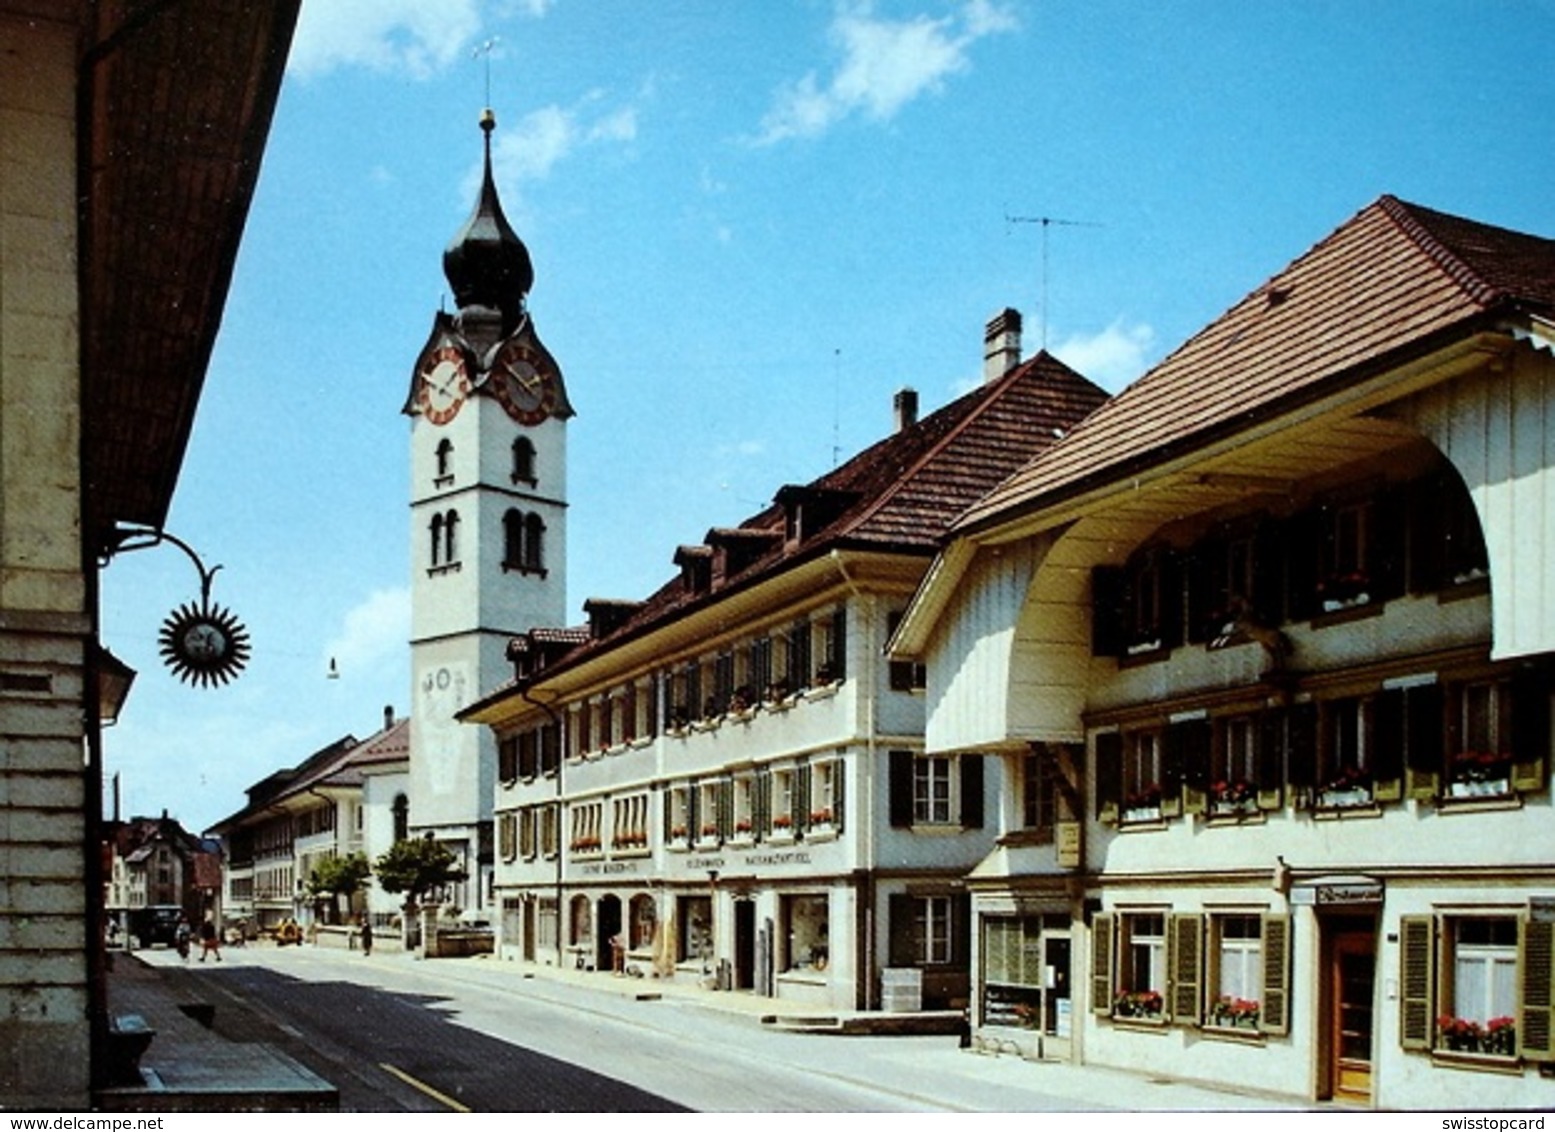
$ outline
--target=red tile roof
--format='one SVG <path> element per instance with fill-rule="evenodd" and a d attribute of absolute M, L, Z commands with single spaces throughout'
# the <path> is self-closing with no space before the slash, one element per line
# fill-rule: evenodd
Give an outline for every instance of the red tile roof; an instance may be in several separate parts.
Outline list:
<path fill-rule="evenodd" d="M 1044 352 L 880 441 L 803 488 L 788 487 L 778 494 L 808 494 L 836 501 L 836 514 L 797 546 L 785 541 L 785 506 L 778 501 L 733 530 L 768 534 L 770 546 L 709 592 L 690 591 L 678 577 L 661 587 L 613 632 L 596 641 L 585 641 L 547 671 L 558 670 L 727 594 L 832 550 L 853 547 L 931 556 L 953 519 L 1037 452 L 1047 449 L 1107 399 L 1105 391 Z M 712 533 L 729 542 L 730 528 Z"/>
<path fill-rule="evenodd" d="M 957 533 L 984 527 L 1164 459 L 1172 453 L 1192 449 L 1263 415 L 1295 406 L 1375 369 L 1433 349 L 1443 336 L 1520 309 L 1535 312 L 1555 311 L 1555 241 L 1462 219 L 1383 196 L 1188 341 L 1121 394 L 1087 418 L 1065 441 L 1038 455 L 969 510 L 954 524 Z"/>

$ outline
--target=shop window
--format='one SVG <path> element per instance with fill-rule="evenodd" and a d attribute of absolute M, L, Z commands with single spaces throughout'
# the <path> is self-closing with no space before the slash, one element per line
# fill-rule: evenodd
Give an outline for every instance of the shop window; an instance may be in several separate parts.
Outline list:
<path fill-rule="evenodd" d="M 985 917 L 982 922 L 982 1007 L 980 1016 L 983 1024 L 1037 1028 L 1045 979 L 1040 943 L 1043 923 L 1040 917 Z"/>
<path fill-rule="evenodd" d="M 710 970 L 714 952 L 714 941 L 711 898 L 706 896 L 683 896 L 676 899 L 676 910 L 679 945 L 678 962 L 699 962 L 704 971 Z"/>
<path fill-rule="evenodd" d="M 1551 1032 L 1555 926 L 1507 913 L 1482 915 L 1404 916 L 1400 923 L 1401 1043 L 1404 1049 L 1546 1061 L 1555 1059 L 1555 1039 Z"/>
<path fill-rule="evenodd" d="M 829 916 L 828 899 L 825 895 L 783 896 L 781 906 L 784 932 L 787 942 L 786 971 L 824 971 L 829 963 Z"/>
<path fill-rule="evenodd" d="M 569 945 L 575 947 L 587 946 L 591 941 L 593 933 L 591 904 L 588 896 L 579 894 L 572 897 L 569 906 Z"/>
<path fill-rule="evenodd" d="M 629 947 L 640 950 L 651 948 L 655 942 L 657 927 L 657 912 L 653 898 L 644 892 L 632 897 L 629 902 Z"/>
<path fill-rule="evenodd" d="M 537 916 L 537 934 L 536 943 L 537 949 L 542 951 L 555 949 L 559 945 L 558 930 L 559 923 L 558 906 L 555 898 L 543 897 L 538 901 Z"/>

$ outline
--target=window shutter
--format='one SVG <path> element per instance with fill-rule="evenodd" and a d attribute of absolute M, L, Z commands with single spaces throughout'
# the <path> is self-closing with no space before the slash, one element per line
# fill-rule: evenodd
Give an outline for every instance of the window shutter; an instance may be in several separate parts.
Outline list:
<path fill-rule="evenodd" d="M 672 842 L 673 818 L 673 790 L 667 786 L 663 790 L 661 795 L 662 803 L 662 841 L 667 844 Z"/>
<path fill-rule="evenodd" d="M 1434 1022 L 1435 956 L 1434 919 L 1429 916 L 1402 916 L 1400 922 L 1400 1047 L 1407 1050 L 1430 1050 L 1432 1042 Z"/>
<path fill-rule="evenodd" d="M 1281 709 L 1271 709 L 1258 716 L 1255 760 L 1257 803 L 1261 811 L 1277 811 L 1282 807 L 1285 769 L 1286 735 L 1286 715 Z"/>
<path fill-rule="evenodd" d="M 1223 541 L 1211 538 L 1201 543 L 1182 559 L 1187 607 L 1185 637 L 1189 644 L 1203 643 L 1217 632 L 1220 626 L 1210 624 L 1214 614 L 1223 608 L 1225 593 L 1224 565 L 1226 550 Z"/>
<path fill-rule="evenodd" d="M 795 769 L 791 805 L 792 828 L 796 835 L 808 829 L 811 800 L 811 768 L 808 763 L 800 763 Z"/>
<path fill-rule="evenodd" d="M 1208 720 L 1196 720 L 1182 724 L 1182 813 L 1204 813 L 1210 799 L 1210 758 L 1214 743 L 1214 725 Z"/>
<path fill-rule="evenodd" d="M 689 838 L 693 844 L 700 835 L 703 816 L 700 812 L 701 804 L 701 791 L 699 783 L 693 779 L 687 785 L 686 824 Z"/>
<path fill-rule="evenodd" d="M 984 774 L 983 757 L 975 755 L 964 754 L 958 757 L 960 780 L 961 826 L 967 829 L 981 829 L 984 824 Z"/>
<path fill-rule="evenodd" d="M 1121 567 L 1099 566 L 1092 569 L 1092 652 L 1094 656 L 1117 657 L 1122 655 L 1124 649 L 1126 576 Z"/>
<path fill-rule="evenodd" d="M 1444 762 L 1444 699 L 1442 686 L 1436 683 L 1408 688 L 1405 694 L 1405 784 L 1408 797 L 1429 802 L 1438 795 Z"/>
<path fill-rule="evenodd" d="M 910 750 L 892 750 L 889 757 L 889 824 L 895 828 L 910 828 L 913 823 L 913 784 L 914 755 Z"/>
<path fill-rule="evenodd" d="M 762 767 L 755 770 L 752 799 L 752 820 L 754 837 L 759 840 L 768 836 L 771 831 L 771 798 L 772 782 L 770 768 Z"/>
<path fill-rule="evenodd" d="M 1314 509 L 1292 517 L 1287 524 L 1286 607 L 1290 620 L 1303 620 L 1313 617 L 1320 608 L 1317 597 L 1319 566 L 1328 544 L 1326 514 L 1323 509 Z"/>
<path fill-rule="evenodd" d="M 891 894 L 888 901 L 889 932 L 888 949 L 888 962 L 891 967 L 908 967 L 916 965 L 914 899 L 905 893 Z"/>
<path fill-rule="evenodd" d="M 1116 731 L 1099 733 L 1095 737 L 1097 818 L 1104 822 L 1116 823 L 1119 819 L 1122 788 L 1122 734 Z"/>
<path fill-rule="evenodd" d="M 1518 1030 L 1522 1056 L 1526 1059 L 1546 1062 L 1555 1061 L 1555 924 L 1535 921 L 1525 915 L 1519 922 L 1518 974 L 1520 989 L 1520 1015 Z"/>
<path fill-rule="evenodd" d="M 1195 913 L 1177 913 L 1169 917 L 1169 958 L 1168 965 L 1170 984 L 1167 995 L 1167 1009 L 1172 1022 L 1184 1025 L 1198 1025 L 1202 1018 L 1204 917 Z"/>
<path fill-rule="evenodd" d="M 1550 685 L 1542 668 L 1520 668 L 1513 676 L 1510 683 L 1511 695 L 1512 765 L 1511 784 L 1514 790 L 1525 793 L 1540 793 L 1546 786 L 1546 761 L 1550 747 Z"/>
<path fill-rule="evenodd" d="M 718 782 L 717 797 L 717 812 L 716 821 L 718 828 L 718 837 L 720 842 L 725 842 L 731 839 L 733 834 L 733 779 L 725 776 Z"/>
<path fill-rule="evenodd" d="M 1315 702 L 1293 704 L 1288 711 L 1287 724 L 1287 777 L 1293 793 L 1293 801 L 1298 807 L 1306 801 L 1316 779 L 1318 756 L 1318 710 Z"/>
<path fill-rule="evenodd" d="M 1266 913 L 1260 917 L 1263 970 L 1263 993 L 1258 1026 L 1263 1033 L 1282 1036 L 1290 1031 L 1291 918 L 1288 914 Z"/>
<path fill-rule="evenodd" d="M 830 658 L 833 671 L 833 679 L 840 681 L 846 679 L 847 669 L 847 641 L 846 637 L 847 611 L 845 606 L 838 609 L 832 619 L 831 649 L 832 653 Z"/>
<path fill-rule="evenodd" d="M 834 831 L 840 834 L 844 829 L 846 763 L 840 756 L 831 763 L 833 826 Z"/>
<path fill-rule="evenodd" d="M 971 898 L 969 893 L 961 892 L 950 897 L 948 903 L 950 911 L 951 964 L 960 971 L 969 971 L 971 960 Z"/>
<path fill-rule="evenodd" d="M 1285 622 L 1284 581 L 1288 551 L 1283 525 L 1267 517 L 1259 522 L 1254 538 L 1253 612 L 1259 624 L 1268 627 L 1275 627 Z"/>
<path fill-rule="evenodd" d="M 1385 601 L 1401 596 L 1405 591 L 1405 530 L 1408 501 L 1404 488 L 1392 486 L 1380 491 L 1367 510 L 1371 529 L 1370 547 L 1372 562 L 1368 564 L 1372 579 L 1372 599 Z"/>
<path fill-rule="evenodd" d="M 1093 1013 L 1100 1015 L 1110 1015 L 1113 1010 L 1115 922 L 1115 915 L 1098 913 L 1093 917 L 1090 934 L 1091 948 L 1091 1008 Z"/>
<path fill-rule="evenodd" d="M 1386 688 L 1376 697 L 1369 735 L 1373 752 L 1374 796 L 1378 802 L 1399 801 L 1403 795 L 1404 747 L 1407 739 L 1405 690 L 1400 688 Z"/>

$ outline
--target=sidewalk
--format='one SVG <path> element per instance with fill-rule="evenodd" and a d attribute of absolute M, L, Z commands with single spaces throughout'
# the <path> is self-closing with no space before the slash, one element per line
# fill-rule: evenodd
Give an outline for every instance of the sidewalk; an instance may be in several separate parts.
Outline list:
<path fill-rule="evenodd" d="M 156 1034 L 138 1063 L 143 1083 L 111 1086 L 97 1091 L 95 1109 L 112 1112 L 311 1112 L 339 1110 L 336 1088 L 278 1050 L 260 1041 L 234 1041 L 209 1029 L 209 1004 L 182 1003 L 157 967 L 181 962 L 173 951 L 113 952 L 108 979 L 110 1021 L 134 1015 Z"/>
<path fill-rule="evenodd" d="M 110 1110 L 183 1111 L 300 1111 L 336 1108 L 335 1089 L 284 1055 L 261 1043 L 231 1041 L 184 1015 L 158 968 L 183 965 L 172 950 L 117 953 L 114 971 L 108 975 L 112 1013 L 140 1012 L 159 1033 L 141 1063 L 149 1082 L 144 1090 L 106 1090 L 100 1107 Z M 905 1088 L 933 1080 L 936 1097 L 988 1111 L 1120 1109 L 1135 1111 L 1301 1111 L 1315 1108 L 1294 1098 L 1247 1094 L 1110 1069 L 1026 1060 L 1018 1056 L 961 1048 L 953 1037 L 926 1045 L 920 1040 L 904 1041 L 894 1068 Z M 793 1009 L 775 1000 L 746 993 L 708 990 L 689 980 L 658 980 L 509 961 L 488 956 L 422 960 L 405 951 L 381 949 L 356 961 L 376 967 L 415 963 L 459 980 L 496 989 L 530 981 L 537 993 L 565 1000 L 568 987 L 734 1016 L 752 1025 L 841 1035 L 953 1033 L 943 1027 L 947 1017 L 959 1025 L 959 1016 L 933 1012 L 923 1015 Z M 228 958 L 243 963 L 245 952 L 236 950 Z"/>

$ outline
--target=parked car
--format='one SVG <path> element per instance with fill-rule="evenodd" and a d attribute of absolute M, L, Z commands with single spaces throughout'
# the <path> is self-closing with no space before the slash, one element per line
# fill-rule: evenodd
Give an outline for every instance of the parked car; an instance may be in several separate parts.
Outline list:
<path fill-rule="evenodd" d="M 150 947 L 160 943 L 171 946 L 175 943 L 178 924 L 185 914 L 184 909 L 178 905 L 151 905 L 131 910 L 129 934 L 137 947 Z"/>

